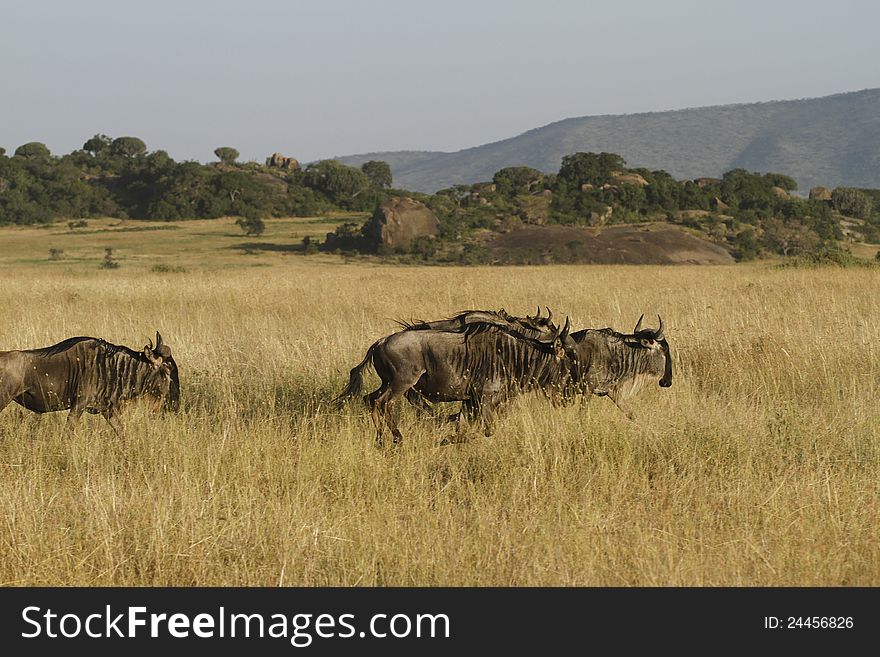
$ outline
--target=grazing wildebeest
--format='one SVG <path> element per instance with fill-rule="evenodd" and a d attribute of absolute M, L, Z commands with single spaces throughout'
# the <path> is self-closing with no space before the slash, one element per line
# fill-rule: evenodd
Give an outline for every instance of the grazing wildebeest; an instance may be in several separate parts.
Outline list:
<path fill-rule="evenodd" d="M 366 397 L 377 431 L 377 441 L 381 442 L 384 424 L 390 428 L 395 444 L 402 438 L 392 412 L 393 404 L 412 388 L 430 401 L 441 402 L 461 401 L 469 417 L 479 416 L 483 421 L 486 434 L 490 434 L 496 409 L 502 403 L 520 393 L 531 390 L 542 390 L 555 399 L 567 385 L 572 363 L 566 353 L 565 345 L 569 336 L 570 324 L 567 319 L 565 326 L 549 340 L 530 338 L 491 323 L 471 322 L 465 331 L 444 331 L 432 329 L 404 330 L 380 339 L 370 346 L 363 360 L 351 370 L 349 383 L 337 400 L 341 401 L 361 394 L 363 368 L 371 363 L 382 381 L 378 389 Z"/>
<path fill-rule="evenodd" d="M 179 381 L 178 370 L 170 349 L 157 331 L 155 348 L 151 342 L 140 352 L 93 337 L 73 337 L 46 348 L 0 352 L 0 411 L 13 401 L 36 413 L 69 410 L 66 427 L 71 428 L 84 411 L 103 415 L 118 434 L 121 428 L 118 416 L 124 404 L 143 396 L 157 411 L 162 407 L 177 411 L 179 407 Z"/>
<path fill-rule="evenodd" d="M 657 329 L 643 329 L 641 325 L 644 315 L 641 315 L 632 334 L 618 333 L 609 328 L 599 329 L 588 329 L 572 333 L 571 337 L 575 344 L 575 368 L 570 380 L 585 394 L 607 396 L 632 420 L 632 414 L 625 405 L 626 400 L 638 392 L 645 383 L 656 379 L 661 387 L 670 387 L 672 383 L 672 361 L 669 346 L 664 335 L 664 323 L 658 315 L 659 325 Z"/>

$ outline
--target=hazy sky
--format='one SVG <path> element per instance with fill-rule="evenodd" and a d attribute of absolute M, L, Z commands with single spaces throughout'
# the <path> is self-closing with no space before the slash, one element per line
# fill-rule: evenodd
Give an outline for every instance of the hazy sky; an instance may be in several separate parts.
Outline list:
<path fill-rule="evenodd" d="M 54 153 L 69 153 L 97 133 L 140 136 L 151 150 L 164 149 L 177 159 L 212 160 L 215 146 L 232 145 L 247 159 L 262 159 L 276 150 L 302 161 L 379 150 L 456 150 L 509 137 L 566 117 L 651 111 L 727 103 L 810 97 L 880 86 L 880 1 L 666 0 L 662 1 L 470 0 L 217 0 L 60 0 L 0 1 L 0 145 L 11 151 L 27 141 L 44 141 Z"/>

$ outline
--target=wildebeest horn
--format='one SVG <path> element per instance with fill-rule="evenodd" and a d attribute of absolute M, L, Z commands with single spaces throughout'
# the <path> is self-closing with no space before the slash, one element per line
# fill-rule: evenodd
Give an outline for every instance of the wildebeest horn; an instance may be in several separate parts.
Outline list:
<path fill-rule="evenodd" d="M 642 314 L 639 319 L 635 327 L 633 332 L 634 334 L 639 332 L 641 328 L 642 321 L 644 317 L 644 314 Z"/>
<path fill-rule="evenodd" d="M 654 340 L 659 340 L 663 339 L 664 324 L 662 319 L 658 313 L 659 327 L 655 332 Z"/>
<path fill-rule="evenodd" d="M 163 343 L 162 336 L 157 330 L 156 335 L 156 350 L 159 350 Z"/>
<path fill-rule="evenodd" d="M 567 315 L 566 320 L 562 331 L 560 335 L 560 339 L 564 341 L 568 336 L 570 329 L 570 319 Z"/>
<path fill-rule="evenodd" d="M 537 308 L 536 316 L 535 314 L 534 318 L 536 319 L 540 319 L 541 317 L 541 310 L 539 305 Z"/>
<path fill-rule="evenodd" d="M 544 306 L 546 308 L 548 313 L 547 320 L 549 323 L 552 319 L 552 312 L 549 307 Z"/>

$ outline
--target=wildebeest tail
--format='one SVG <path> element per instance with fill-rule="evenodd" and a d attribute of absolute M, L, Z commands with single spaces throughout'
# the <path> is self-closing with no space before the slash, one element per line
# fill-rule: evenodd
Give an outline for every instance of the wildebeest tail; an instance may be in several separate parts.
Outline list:
<path fill-rule="evenodd" d="M 351 398 L 360 395 L 362 388 L 363 370 L 371 363 L 374 350 L 382 341 L 381 339 L 371 345 L 367 351 L 365 357 L 360 363 L 350 370 L 350 376 L 348 384 L 339 396 L 334 399 L 334 405 L 341 406 L 346 401 Z"/>

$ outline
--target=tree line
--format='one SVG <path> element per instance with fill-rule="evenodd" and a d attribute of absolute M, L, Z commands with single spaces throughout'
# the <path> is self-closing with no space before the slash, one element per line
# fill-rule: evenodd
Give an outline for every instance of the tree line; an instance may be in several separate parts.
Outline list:
<path fill-rule="evenodd" d="M 315 216 L 334 210 L 371 211 L 388 195 L 407 195 L 421 200 L 437 214 L 441 227 L 441 242 L 466 242 L 478 231 L 510 228 L 518 222 L 585 225 L 597 225 L 659 220 L 681 224 L 726 245 L 739 259 L 749 259 L 768 252 L 789 255 L 816 251 L 843 237 L 840 215 L 859 220 L 858 230 L 867 242 L 880 242 L 880 190 L 835 188 L 828 198 L 806 199 L 793 194 L 798 186 L 792 178 L 780 173 L 756 173 L 736 168 L 720 177 L 678 181 L 666 171 L 627 167 L 624 158 L 614 153 L 575 153 L 564 157 L 558 172 L 549 174 L 524 166 L 505 167 L 496 172 L 491 181 L 453 187 L 428 195 L 392 189 L 392 171 L 386 162 L 370 160 L 357 169 L 329 159 L 286 169 L 240 160 L 237 149 L 222 145 L 215 150 L 216 162 L 175 161 L 163 150 L 149 151 L 143 139 L 127 136 L 113 138 L 98 133 L 72 153 L 55 157 L 43 143 L 32 142 L 19 146 L 10 156 L 0 147 L 0 223 L 33 224 L 57 220 L 108 217 L 166 221 L 237 216 L 243 229 L 251 235 L 261 232 L 263 218 L 278 216 Z M 341 244 L 357 238 L 362 229 L 356 223 L 340 227 Z M 416 246 L 422 256 L 430 259 L 438 248 L 429 240 L 421 240 Z M 468 255 L 479 260 L 473 247 Z"/>
<path fill-rule="evenodd" d="M 614 153 L 580 153 L 565 156 L 557 173 L 549 174 L 524 166 L 506 167 L 496 172 L 491 182 L 451 187 L 424 199 L 439 215 L 444 235 L 457 239 L 478 230 L 509 226 L 511 217 L 529 223 L 572 225 L 599 225 L 663 220 L 689 227 L 729 247 L 738 259 L 751 259 L 763 253 L 791 255 L 818 251 L 843 238 L 841 216 L 859 220 L 858 230 L 866 242 L 880 243 L 880 190 L 837 187 L 827 199 L 797 197 L 797 183 L 790 177 L 780 173 L 757 173 L 738 168 L 724 173 L 722 177 L 678 181 L 666 171 L 627 167 L 624 158 Z"/>
<path fill-rule="evenodd" d="M 59 219 L 106 217 L 159 220 L 199 219 L 232 216 L 251 218 L 278 216 L 310 216 L 337 209 L 372 210 L 391 184 L 390 166 L 383 162 L 368 162 L 358 169 L 330 160 L 313 163 L 303 168 L 282 170 L 252 162 L 238 163 L 239 151 L 226 145 L 215 150 L 218 161 L 206 164 L 192 161 L 177 162 L 164 150 L 149 151 L 143 140 L 129 136 L 113 138 L 100 134 L 86 141 L 82 148 L 61 156 L 54 156 L 44 143 L 32 142 L 18 146 L 11 157 L 0 147 L 0 223 L 31 224 L 46 223 Z"/>

